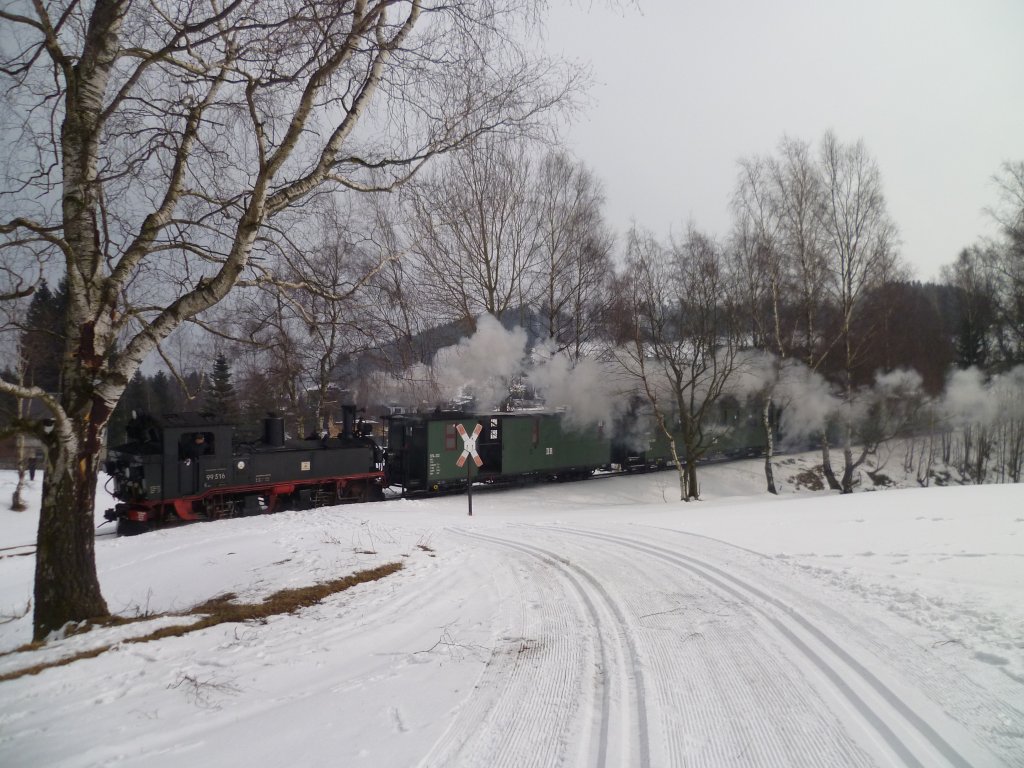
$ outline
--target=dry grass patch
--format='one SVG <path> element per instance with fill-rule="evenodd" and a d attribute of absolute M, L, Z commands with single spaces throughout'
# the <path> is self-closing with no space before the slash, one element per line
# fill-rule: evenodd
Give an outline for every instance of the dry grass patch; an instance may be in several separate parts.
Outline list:
<path fill-rule="evenodd" d="M 133 618 L 114 617 L 97 624 L 85 624 L 75 629 L 74 634 L 80 634 L 96 626 L 115 626 L 129 624 L 164 616 L 198 617 L 198 621 L 163 627 L 147 634 L 125 639 L 119 643 L 143 643 L 170 637 L 176 637 L 225 623 L 240 623 L 265 620 L 272 616 L 294 612 L 318 603 L 327 597 L 357 585 L 386 577 L 402 569 L 402 563 L 392 563 L 357 572 L 341 578 L 304 587 L 284 589 L 272 594 L 257 603 L 235 603 L 236 595 L 230 593 L 216 597 L 184 612 Z M 78 660 L 97 657 L 117 644 L 110 644 L 66 657 L 56 661 L 44 663 L 1 675 L 0 682 L 36 674 L 47 669 L 64 666 Z M 41 641 L 20 647 L 18 651 L 36 650 L 45 646 Z"/>
<path fill-rule="evenodd" d="M 799 473 L 795 477 L 795 487 L 798 489 L 802 487 L 814 491 L 820 491 L 824 490 L 826 486 L 823 477 L 823 468 L 819 465 L 811 469 L 807 469 Z"/>

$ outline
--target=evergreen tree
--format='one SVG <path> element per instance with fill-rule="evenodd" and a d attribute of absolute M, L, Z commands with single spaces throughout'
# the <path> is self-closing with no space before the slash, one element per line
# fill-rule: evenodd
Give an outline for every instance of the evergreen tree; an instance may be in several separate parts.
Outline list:
<path fill-rule="evenodd" d="M 173 412 L 180 409 L 179 399 L 175 395 L 169 378 L 164 371 L 158 371 L 151 379 L 151 386 L 152 399 L 149 411 L 154 415 L 160 415 Z"/>
<path fill-rule="evenodd" d="M 61 323 L 67 303 L 67 289 L 66 280 L 62 280 L 56 292 L 52 291 L 44 280 L 39 288 L 33 295 L 28 307 L 22 341 L 26 365 L 25 382 L 51 392 L 57 391 L 60 385 L 60 366 L 66 332 Z"/>
<path fill-rule="evenodd" d="M 129 383 L 122 398 L 116 406 L 109 422 L 107 441 L 108 446 L 115 446 L 123 443 L 127 440 L 126 427 L 131 418 L 132 412 L 143 413 L 151 413 L 152 391 L 150 380 L 137 371 Z"/>
<path fill-rule="evenodd" d="M 209 388 L 205 400 L 207 409 L 223 417 L 227 422 L 237 422 L 238 412 L 237 398 L 232 381 L 232 373 L 230 365 L 223 353 L 217 355 L 215 360 Z"/>

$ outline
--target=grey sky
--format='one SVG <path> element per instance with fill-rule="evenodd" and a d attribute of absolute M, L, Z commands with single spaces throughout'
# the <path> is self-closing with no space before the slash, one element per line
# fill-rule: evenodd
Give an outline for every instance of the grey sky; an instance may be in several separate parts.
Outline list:
<path fill-rule="evenodd" d="M 816 143 L 829 128 L 845 143 L 862 139 L 881 167 L 890 212 L 900 228 L 903 254 L 921 279 L 932 279 L 963 247 L 996 230 L 982 209 L 998 201 L 991 177 L 1005 160 L 1024 160 L 1024 0 L 639 0 L 639 8 L 609 8 L 610 3 L 555 4 L 547 26 L 549 48 L 570 58 L 590 62 L 595 80 L 588 111 L 568 132 L 569 147 L 605 182 L 609 223 L 621 234 L 634 222 L 662 237 L 681 231 L 689 220 L 711 233 L 726 235 L 738 157 L 772 153 L 784 133 Z"/>

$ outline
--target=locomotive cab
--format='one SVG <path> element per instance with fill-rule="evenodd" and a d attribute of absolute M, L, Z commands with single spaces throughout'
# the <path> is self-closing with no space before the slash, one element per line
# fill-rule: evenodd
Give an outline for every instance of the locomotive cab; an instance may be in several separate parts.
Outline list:
<path fill-rule="evenodd" d="M 228 482 L 228 469 L 232 455 L 232 427 L 210 413 L 181 413 L 156 417 L 145 414 L 134 416 L 127 427 L 128 442 L 110 449 L 105 468 L 113 483 L 112 494 L 122 502 L 104 514 L 108 520 L 119 520 L 119 530 L 123 523 L 144 523 L 150 519 L 151 511 L 162 503 L 195 495 Z"/>
<path fill-rule="evenodd" d="M 169 414 L 164 417 L 163 441 L 164 447 L 164 498 L 176 498 L 189 496 L 227 484 L 230 475 L 229 468 L 232 456 L 232 440 L 233 426 L 222 423 L 212 415 L 195 413 Z"/>

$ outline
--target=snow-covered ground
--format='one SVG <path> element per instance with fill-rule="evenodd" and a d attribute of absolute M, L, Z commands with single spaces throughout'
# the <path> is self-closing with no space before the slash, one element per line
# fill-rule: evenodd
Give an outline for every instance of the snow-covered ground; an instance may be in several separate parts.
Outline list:
<path fill-rule="evenodd" d="M 0 766 L 482 766 L 1024 766 L 1024 486 L 909 489 L 841 496 L 802 491 L 786 481 L 780 498 L 764 495 L 759 461 L 712 465 L 701 473 L 704 502 L 683 505 L 672 472 L 474 494 L 474 517 L 466 516 L 466 497 L 387 502 L 194 525 L 128 538 L 98 537 L 96 561 L 111 610 L 130 617 L 182 610 L 229 591 L 253 602 L 281 588 L 307 585 L 380 564 L 400 561 L 404 569 L 298 612 L 144 643 L 119 642 L 173 621 L 164 617 L 54 640 L 38 651 L 15 651 L 31 638 L 30 615 L 24 615 L 31 591 L 34 537 L 39 480 L 30 488 L 31 512 L 10 512 L 11 472 L 0 477 L 0 675 L 110 644 L 100 655 L 0 683 Z M 780 475 L 792 477 L 802 466 L 780 462 Z M 110 501 L 101 493 L 99 516 Z"/>

